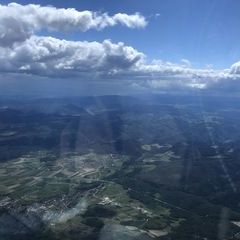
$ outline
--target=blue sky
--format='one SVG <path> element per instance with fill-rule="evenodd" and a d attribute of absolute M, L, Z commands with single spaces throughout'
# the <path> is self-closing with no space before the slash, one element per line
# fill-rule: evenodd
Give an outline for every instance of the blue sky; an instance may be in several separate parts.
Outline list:
<path fill-rule="evenodd" d="M 240 1 L 236 0 L 170 0 L 166 1 L 160 0 L 127 0 L 118 1 L 100 0 L 86 0 L 76 1 L 70 0 L 66 1 L 62 0 L 54 1 L 30 1 L 23 0 L 15 2 L 26 4 L 32 3 L 44 5 L 52 5 L 66 8 L 73 7 L 79 10 L 88 10 L 108 12 L 110 14 L 121 12 L 130 14 L 139 12 L 146 17 L 149 23 L 147 28 L 134 31 L 123 27 L 109 28 L 99 32 L 94 30 L 83 33 L 78 32 L 63 34 L 58 33 L 56 36 L 67 39 L 95 41 L 102 41 L 108 38 L 115 42 L 120 41 L 132 46 L 148 55 L 149 58 L 155 58 L 173 62 L 178 62 L 182 59 L 188 59 L 196 67 L 204 67 L 211 64 L 216 68 L 225 68 L 229 66 L 240 59 L 240 46 L 239 42 L 240 34 L 240 16 L 239 12 L 240 6 Z M 4 4 L 12 1 L 0 1 Z M 153 17 L 157 14 L 161 15 L 158 17 Z"/>
<path fill-rule="evenodd" d="M 216 92 L 231 91 L 240 92 L 240 46 L 239 42 L 240 32 L 240 0 L 166 0 L 124 0 L 120 1 L 112 0 L 82 0 L 34 1 L 24 0 L 12 2 L 13 1 L 0 1 L 0 86 L 2 92 L 32 92 L 36 91 L 49 92 L 69 92 L 99 94 L 109 94 L 138 92 L 191 91 L 197 89 Z"/>

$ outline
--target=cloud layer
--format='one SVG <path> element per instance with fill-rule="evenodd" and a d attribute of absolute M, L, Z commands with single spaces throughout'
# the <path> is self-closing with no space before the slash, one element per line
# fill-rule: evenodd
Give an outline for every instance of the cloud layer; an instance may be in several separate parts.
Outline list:
<path fill-rule="evenodd" d="M 144 55 L 131 47 L 126 46 L 122 43 L 113 44 L 109 39 L 101 43 L 97 42 L 65 41 L 50 37 L 41 37 L 33 36 L 23 42 L 15 45 L 11 48 L 2 48 L 0 52 L 0 70 L 3 72 L 27 73 L 45 76 L 51 76 L 60 77 L 64 75 L 64 74 L 80 76 L 96 76 L 99 74 L 114 74 L 120 71 L 125 71 L 132 68 Z"/>
<path fill-rule="evenodd" d="M 106 40 L 102 42 L 72 41 L 62 40 L 51 37 L 39 36 L 40 30 L 55 31 L 86 31 L 90 29 L 101 30 L 107 27 L 111 27 L 119 24 L 129 28 L 143 28 L 147 25 L 147 21 L 141 14 L 137 13 L 130 15 L 124 13 L 120 13 L 110 16 L 106 13 L 99 13 L 88 11 L 78 11 L 75 9 L 60 9 L 50 6 L 45 7 L 38 5 L 23 5 L 12 3 L 8 5 L 0 5 L 0 70 L 2 79 L 4 74 L 43 76 L 49 78 L 75 78 L 81 82 L 86 82 L 92 80 L 109 85 L 123 81 L 128 87 L 136 90 L 189 89 L 219 89 L 223 86 L 231 85 L 237 86 L 240 78 L 240 62 L 235 63 L 227 69 L 220 70 L 208 69 L 199 69 L 192 67 L 191 62 L 186 59 L 182 59 L 180 63 L 174 63 L 157 60 L 150 61 L 146 55 L 136 49 L 121 42 L 114 43 L 110 40 Z"/>
<path fill-rule="evenodd" d="M 144 28 L 147 24 L 146 19 L 138 13 L 131 15 L 123 13 L 118 13 L 110 17 L 107 13 L 101 13 L 89 11 L 78 11 L 72 8 L 64 9 L 60 9 L 50 6 L 42 6 L 33 4 L 25 5 L 21 5 L 16 3 L 12 3 L 7 5 L 0 5 L 0 45 L 4 46 L 8 46 L 14 43 L 23 41 L 30 37 L 35 32 L 45 29 L 53 31 L 70 31 L 75 30 L 84 32 L 90 30 L 90 29 L 101 30 L 107 27 L 111 27 L 119 24 L 129 28 Z"/>
<path fill-rule="evenodd" d="M 154 60 L 149 63 L 146 55 L 130 46 L 128 46 L 121 42 L 117 43 L 112 43 L 109 39 L 102 42 L 72 41 L 61 40 L 51 37 L 42 37 L 33 35 L 25 41 L 15 44 L 11 47 L 0 47 L 0 71 L 3 73 L 16 73 L 58 78 L 74 77 L 82 81 L 88 81 L 92 80 L 103 81 L 108 81 L 110 85 L 116 81 L 122 81 L 129 82 L 129 85 L 137 89 L 156 89 L 190 88 L 204 89 L 215 84 L 223 80 L 234 80 L 238 79 L 239 71 L 238 64 L 234 64 L 231 68 L 222 70 L 206 69 L 197 69 L 192 67 L 184 62 L 176 64 L 159 60 Z"/>

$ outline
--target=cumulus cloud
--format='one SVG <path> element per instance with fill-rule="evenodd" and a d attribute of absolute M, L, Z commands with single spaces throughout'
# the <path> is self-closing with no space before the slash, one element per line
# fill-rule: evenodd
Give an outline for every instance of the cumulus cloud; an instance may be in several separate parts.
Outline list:
<path fill-rule="evenodd" d="M 216 69 L 205 68 L 201 69 L 192 67 L 190 63 L 189 64 L 177 63 L 166 62 L 159 60 L 155 60 L 149 63 L 148 64 L 144 58 L 143 61 L 139 61 L 136 65 L 131 74 L 132 78 L 136 81 L 132 81 L 131 86 L 134 89 L 145 91 L 177 91 L 200 90 L 206 92 L 221 92 L 227 89 L 234 89 L 234 92 L 240 92 L 240 74 L 232 71 L 232 67 L 228 69 L 214 70 Z"/>
<path fill-rule="evenodd" d="M 0 70 L 5 72 L 28 73 L 46 76 L 55 76 L 60 77 L 66 74 L 70 75 L 94 77 L 98 76 L 114 78 L 130 78 L 134 80 L 139 79 L 145 79 L 154 78 L 154 80 L 168 78 L 181 78 L 194 80 L 207 79 L 214 79 L 225 78 L 230 75 L 230 70 L 224 70 L 218 71 L 211 69 L 194 69 L 185 64 L 176 64 L 159 60 L 154 60 L 148 64 L 145 55 L 132 47 L 128 46 L 121 42 L 113 44 L 110 40 L 106 40 L 101 43 L 97 42 L 77 41 L 71 41 L 61 40 L 51 37 L 46 37 L 32 36 L 25 41 L 17 44 L 10 48 L 2 47 L 0 53 Z"/>
<path fill-rule="evenodd" d="M 175 82 L 173 81 L 177 79 L 186 85 L 196 86 L 197 88 L 198 84 L 196 83 L 200 83 L 199 85 L 202 89 L 203 83 L 207 84 L 209 82 L 218 81 L 219 79 L 233 77 L 229 69 L 218 70 L 210 69 L 199 69 L 191 67 L 189 62 L 188 66 L 187 64 L 182 64 L 182 60 L 179 64 L 158 60 L 155 60 L 147 64 L 146 61 L 141 62 L 138 66 L 136 70 L 138 74 L 144 76 L 144 78 L 149 80 L 153 79 L 155 83 L 159 81 L 165 81 L 165 83 L 160 83 L 159 82 L 159 86 L 165 85 L 166 81 L 170 81 Z M 155 84 L 157 86 L 158 84 Z"/>
<path fill-rule="evenodd" d="M 133 67 L 144 55 L 131 47 L 127 46 L 120 42 L 114 45 L 110 40 L 106 40 L 101 43 L 97 42 L 66 41 L 50 37 L 41 37 L 33 36 L 23 42 L 15 45 L 11 48 L 2 48 L 0 52 L 0 70 L 7 72 L 20 72 L 48 76 L 56 76 L 61 77 L 66 73 L 70 75 L 85 75 L 85 77 L 90 75 L 94 76 L 101 73 L 108 74 L 113 74 L 121 71 L 125 71 Z"/>
<path fill-rule="evenodd" d="M 205 89 L 209 89 L 225 87 L 231 82 L 231 86 L 239 86 L 238 81 L 240 78 L 240 62 L 233 64 L 229 69 L 217 70 L 210 68 L 206 68 L 202 69 L 194 68 L 189 60 L 183 59 L 178 63 L 174 63 L 158 60 L 149 61 L 146 55 L 136 49 L 121 42 L 114 43 L 110 40 L 106 40 L 102 42 L 74 41 L 61 40 L 51 37 L 37 36 L 41 30 L 56 31 L 68 31 L 73 30 L 86 31 L 90 29 L 100 30 L 110 26 L 120 24 L 130 28 L 141 28 L 145 27 L 147 23 L 144 17 L 138 13 L 131 15 L 120 13 L 110 16 L 106 13 L 99 13 L 88 11 L 78 11 L 75 9 L 60 9 L 50 6 L 43 7 L 39 5 L 30 4 L 26 5 L 12 3 L 8 5 L 0 5 L 0 73 L 26 76 L 26 75 L 43 76 L 49 78 L 74 78 L 86 82 L 92 79 L 96 82 L 110 85 L 118 83 L 124 80 L 127 85 L 135 89 Z"/>
<path fill-rule="evenodd" d="M 130 15 L 123 13 L 118 13 L 110 17 L 107 13 L 101 13 L 89 11 L 78 11 L 73 8 L 56 8 L 52 6 L 44 6 L 32 4 L 24 5 L 13 3 L 6 5 L 0 5 L 0 45 L 4 46 L 8 46 L 14 43 L 23 41 L 30 37 L 35 32 L 44 29 L 55 31 L 65 31 L 76 30 L 84 32 L 91 29 L 101 30 L 107 27 L 114 26 L 118 24 L 131 28 L 143 28 L 147 25 L 147 21 L 141 14 L 137 13 Z"/>
<path fill-rule="evenodd" d="M 148 61 L 147 57 L 141 52 L 121 42 L 117 43 L 112 43 L 109 39 L 102 42 L 73 41 L 61 40 L 51 37 L 32 36 L 25 41 L 15 44 L 11 47 L 0 47 L 0 69 L 1 73 L 30 74 L 40 76 L 59 78 L 74 77 L 81 81 L 88 81 L 93 80 L 106 83 L 108 81 L 109 85 L 121 81 L 136 89 L 180 89 L 184 88 L 195 89 L 202 89 L 211 88 L 215 85 L 219 86 L 219 82 L 227 82 L 238 78 L 237 71 L 232 69 L 237 68 L 238 64 L 234 65 L 229 69 L 220 70 L 208 69 L 199 69 L 191 67 L 191 62 L 182 61 L 178 64 L 159 60 Z"/>

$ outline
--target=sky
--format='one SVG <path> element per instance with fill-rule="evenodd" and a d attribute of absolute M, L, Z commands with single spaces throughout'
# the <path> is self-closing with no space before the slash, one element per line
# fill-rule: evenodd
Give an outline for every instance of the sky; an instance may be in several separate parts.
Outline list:
<path fill-rule="evenodd" d="M 185 92 L 196 90 L 218 93 L 238 93 L 240 89 L 239 81 L 240 67 L 240 46 L 239 42 L 240 32 L 240 0 L 166 0 L 126 0 L 118 1 L 112 0 L 50 1 L 32 1 L 24 0 L 12 2 L 0 0 L 0 92 L 6 94 L 61 94 L 84 95 L 119 94 L 126 94 L 138 92 L 163 92 L 168 91 Z"/>

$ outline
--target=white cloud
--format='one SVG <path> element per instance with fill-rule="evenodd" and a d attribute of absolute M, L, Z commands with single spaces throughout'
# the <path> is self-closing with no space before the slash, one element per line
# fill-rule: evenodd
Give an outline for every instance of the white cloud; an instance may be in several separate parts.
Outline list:
<path fill-rule="evenodd" d="M 72 75 L 90 76 L 94 77 L 98 74 L 112 74 L 129 69 L 135 65 L 144 55 L 131 47 L 127 46 L 120 42 L 114 45 L 109 39 L 101 43 L 97 42 L 66 41 L 50 37 L 41 37 L 33 36 L 23 42 L 15 45 L 11 48 L 4 48 L 0 49 L 0 70 L 7 72 L 21 72 L 47 76 L 56 76 L 60 77 L 65 73 Z"/>
<path fill-rule="evenodd" d="M 230 69 L 217 70 L 211 69 L 198 69 L 191 67 L 189 62 L 182 61 L 178 64 L 156 60 L 148 62 L 147 57 L 142 53 L 132 47 L 120 42 L 118 43 L 112 43 L 109 39 L 102 42 L 73 41 L 61 40 L 51 37 L 46 37 L 32 36 L 24 41 L 19 43 L 15 43 L 12 47 L 0 47 L 0 71 L 5 73 L 32 74 L 38 76 L 61 78 L 71 77 L 86 82 L 93 79 L 99 82 L 108 82 L 109 85 L 125 80 L 124 83 L 137 89 L 180 89 L 184 88 L 195 89 L 204 89 L 218 85 L 222 81 L 226 82 L 234 80 L 237 76 L 233 69 L 235 65 Z"/>
<path fill-rule="evenodd" d="M 119 23 L 127 27 L 132 28 L 142 28 L 146 26 L 147 24 L 147 22 L 144 17 L 139 14 L 140 13 L 136 13 L 133 15 L 128 15 L 124 13 L 117 13 L 111 18 L 113 19 L 115 23 Z"/>
<path fill-rule="evenodd" d="M 23 41 L 30 37 L 35 32 L 44 29 L 55 31 L 68 31 L 72 30 L 85 31 L 92 29 L 99 30 L 119 24 L 131 28 L 144 28 L 147 24 L 147 22 L 141 14 L 137 13 L 130 15 L 123 13 L 118 13 L 110 17 L 107 13 L 101 13 L 89 11 L 78 11 L 73 8 L 56 8 L 52 6 L 42 6 L 33 4 L 23 5 L 15 3 L 11 3 L 7 5 L 0 5 L 0 45 L 5 46 L 10 46 L 14 43 Z"/>
<path fill-rule="evenodd" d="M 120 42 L 118 43 L 112 43 L 109 39 L 102 42 L 73 41 L 61 40 L 51 37 L 35 36 L 41 30 L 64 31 L 73 30 L 86 31 L 90 29 L 100 30 L 106 27 L 120 24 L 130 28 L 134 28 L 145 27 L 147 23 L 144 17 L 138 13 L 131 15 L 120 13 L 110 16 L 105 13 L 97 13 L 89 11 L 78 11 L 74 9 L 59 9 L 50 6 L 44 7 L 32 4 L 24 5 L 13 3 L 8 5 L 0 5 L 0 72 L 2 73 L 26 76 L 26 74 L 30 75 L 60 78 L 74 78 L 86 82 L 93 78 L 97 82 L 110 85 L 125 80 L 124 84 L 137 89 L 212 89 L 217 86 L 219 88 L 228 86 L 238 86 L 238 79 L 240 79 L 240 62 L 233 64 L 229 69 L 217 70 L 210 68 L 198 69 L 193 67 L 190 61 L 183 59 L 178 63 L 174 63 L 158 60 L 149 61 L 145 55 L 132 47 Z"/>
<path fill-rule="evenodd" d="M 181 59 L 181 61 L 182 65 L 187 67 L 191 67 L 192 65 L 190 61 L 186 59 Z"/>
<path fill-rule="evenodd" d="M 240 61 L 235 63 L 231 66 L 231 73 L 234 74 L 240 74 Z"/>
<path fill-rule="evenodd" d="M 201 79 L 212 79 L 217 80 L 217 79 L 229 77 L 231 75 L 229 69 L 218 70 L 210 69 L 201 69 L 193 68 L 182 63 L 178 64 L 169 62 L 165 62 L 160 60 L 155 60 L 148 64 L 146 62 L 142 62 L 139 65 L 137 70 L 141 73 L 147 75 L 151 76 L 153 78 L 165 78 L 163 77 L 171 78 L 190 79 L 196 81 L 196 79 L 200 80 Z"/>

